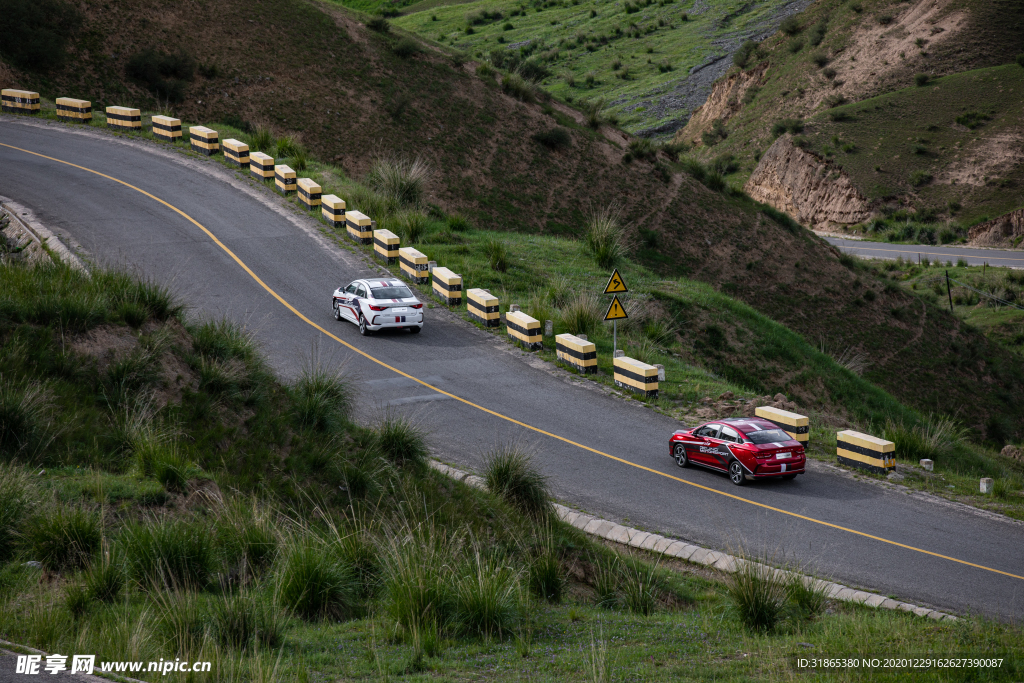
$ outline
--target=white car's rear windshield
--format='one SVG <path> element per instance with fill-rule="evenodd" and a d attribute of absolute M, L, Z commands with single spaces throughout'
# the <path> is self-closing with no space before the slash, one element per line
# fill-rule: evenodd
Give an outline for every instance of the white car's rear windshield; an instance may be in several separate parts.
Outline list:
<path fill-rule="evenodd" d="M 395 299 L 412 298 L 413 295 L 409 288 L 404 286 L 392 286 L 384 288 L 375 288 L 371 289 L 372 298 L 379 300 L 386 299 Z"/>
<path fill-rule="evenodd" d="M 750 432 L 745 435 L 753 444 L 763 444 L 790 441 L 791 437 L 784 431 L 780 429 L 770 429 Z"/>

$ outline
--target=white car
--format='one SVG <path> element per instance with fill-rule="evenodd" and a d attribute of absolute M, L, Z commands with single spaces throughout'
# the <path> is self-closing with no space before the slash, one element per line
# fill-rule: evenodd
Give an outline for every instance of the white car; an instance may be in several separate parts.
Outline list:
<path fill-rule="evenodd" d="M 333 293 L 333 306 L 335 318 L 339 320 L 348 320 L 357 324 L 362 335 L 388 328 L 408 329 L 413 333 L 419 333 L 423 325 L 423 305 L 403 281 L 396 279 L 361 279 L 339 288 Z"/>

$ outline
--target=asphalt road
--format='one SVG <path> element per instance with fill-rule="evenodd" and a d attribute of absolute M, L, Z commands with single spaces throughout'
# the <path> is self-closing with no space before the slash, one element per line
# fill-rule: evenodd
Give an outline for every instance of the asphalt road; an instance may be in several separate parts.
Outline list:
<path fill-rule="evenodd" d="M 720 550 L 775 554 L 837 581 L 941 609 L 976 612 L 1019 621 L 1024 615 L 1024 525 L 941 502 L 914 497 L 821 468 L 792 482 L 763 482 L 737 489 L 722 475 L 695 469 L 680 470 L 668 456 L 667 439 L 678 423 L 641 406 L 622 401 L 543 364 L 444 312 L 432 309 L 422 335 L 400 333 L 361 338 L 354 324 L 334 322 L 328 300 L 334 287 L 375 271 L 363 258 L 332 246 L 319 234 L 319 225 L 246 179 L 215 164 L 164 151 L 147 142 L 125 142 L 100 133 L 0 116 L 0 193 L 29 206 L 52 231 L 71 236 L 99 261 L 127 264 L 181 291 L 196 311 L 251 324 L 278 372 L 292 376 L 312 346 L 347 363 L 361 381 L 360 412 L 368 417 L 386 403 L 426 425 L 438 458 L 469 468 L 479 468 L 483 454 L 498 442 L 514 438 L 533 445 L 559 499 L 594 514 Z M 105 177 L 8 146 L 71 162 L 130 183 L 172 205 L 202 225 L 293 309 L 276 299 L 199 227 L 163 203 Z M 394 367 L 393 371 L 349 350 L 331 335 Z M 453 395 L 447 396 L 400 375 L 396 369 Z"/>
<path fill-rule="evenodd" d="M 905 245 L 823 236 L 826 241 L 845 252 L 865 257 L 894 260 L 899 257 L 915 262 L 922 258 L 927 258 L 932 261 L 951 262 L 955 264 L 961 259 L 973 266 L 983 265 L 1020 268 L 1024 268 L 1024 250 L 989 249 L 954 246 Z"/>

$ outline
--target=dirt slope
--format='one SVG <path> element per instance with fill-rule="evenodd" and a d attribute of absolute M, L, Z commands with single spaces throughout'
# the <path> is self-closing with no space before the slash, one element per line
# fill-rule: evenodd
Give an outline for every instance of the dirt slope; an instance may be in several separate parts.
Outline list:
<path fill-rule="evenodd" d="M 152 0 L 109 0 L 101 6 L 83 5 L 85 24 L 75 43 L 71 66 L 49 77 L 11 73 L 16 84 L 51 95 L 87 97 L 98 107 L 111 104 L 155 105 L 150 95 L 123 75 L 128 58 L 153 44 L 175 46 L 207 66 L 208 75 L 189 84 L 184 103 L 171 108 L 189 120 L 215 121 L 231 116 L 272 126 L 278 134 L 293 132 L 320 158 L 333 160 L 354 176 L 365 171 L 374 148 L 397 150 L 429 159 L 435 171 L 428 198 L 448 210 L 461 210 L 484 227 L 578 235 L 587 207 L 620 202 L 629 231 L 647 228 L 660 234 L 659 247 L 639 252 L 640 258 L 667 274 L 695 277 L 747 302 L 813 341 L 823 337 L 833 346 L 859 346 L 872 354 L 874 363 L 869 378 L 918 408 L 958 413 L 982 434 L 995 438 L 1024 427 L 1024 373 L 1010 355 L 937 310 L 925 310 L 907 295 L 887 290 L 867 274 L 839 263 L 838 254 L 807 231 L 789 231 L 758 212 L 749 200 L 711 191 L 684 174 L 663 182 L 646 161 L 621 162 L 625 138 L 618 134 L 601 135 L 575 126 L 559 109 L 520 103 L 431 47 L 403 60 L 392 51 L 397 37 L 375 33 L 347 12 L 298 0 L 213 0 L 169 5 Z M 572 129 L 573 147 L 556 153 L 532 141 L 531 134 L 555 126 L 555 117 Z"/>

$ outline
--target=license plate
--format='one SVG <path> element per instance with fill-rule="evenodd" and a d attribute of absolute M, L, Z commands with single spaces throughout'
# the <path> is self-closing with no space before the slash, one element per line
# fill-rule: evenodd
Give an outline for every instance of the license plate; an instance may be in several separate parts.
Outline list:
<path fill-rule="evenodd" d="M 785 453 L 777 453 L 776 456 L 777 459 L 786 459 L 791 457 L 791 453 L 787 452 L 783 452 Z"/>
<path fill-rule="evenodd" d="M 407 312 L 407 308 L 405 307 L 395 307 L 390 309 L 392 312 L 397 313 L 403 313 Z"/>

